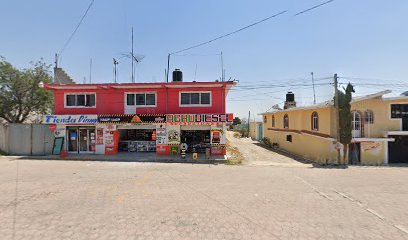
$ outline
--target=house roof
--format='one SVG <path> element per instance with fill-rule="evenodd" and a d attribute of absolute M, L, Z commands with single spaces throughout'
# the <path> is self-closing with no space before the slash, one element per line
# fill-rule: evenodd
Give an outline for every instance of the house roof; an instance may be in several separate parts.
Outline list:
<path fill-rule="evenodd" d="M 376 93 L 363 96 L 354 97 L 351 102 L 352 102 L 352 103 L 366 100 L 375 98 L 379 98 L 383 96 L 384 95 L 388 94 L 392 92 L 391 90 L 386 90 Z"/>
<path fill-rule="evenodd" d="M 110 89 L 108 88 L 117 89 L 132 89 L 155 88 L 161 88 L 165 87 L 170 88 L 202 88 L 217 87 L 221 87 L 225 86 L 227 91 L 236 84 L 234 81 L 230 81 L 222 82 L 215 81 L 213 82 L 180 82 L 158 83 L 107 83 L 85 84 L 63 84 L 59 83 L 45 84 L 43 88 L 53 90 L 61 89 L 59 90 L 70 89 L 74 90 L 81 89 Z"/>
<path fill-rule="evenodd" d="M 301 110 L 309 110 L 325 108 L 329 108 L 334 107 L 334 103 L 333 100 L 329 100 L 324 102 L 312 105 L 298 107 L 288 108 L 290 109 L 279 110 L 261 113 L 258 115 L 264 115 L 273 113 L 284 112 L 294 111 Z M 386 90 L 372 94 L 361 96 L 353 97 L 351 103 L 353 103 L 366 100 L 375 98 L 379 98 L 383 96 L 392 92 L 391 90 Z M 399 96 L 401 97 L 393 98 L 381 98 L 385 101 L 389 100 L 408 99 L 408 96 Z"/>

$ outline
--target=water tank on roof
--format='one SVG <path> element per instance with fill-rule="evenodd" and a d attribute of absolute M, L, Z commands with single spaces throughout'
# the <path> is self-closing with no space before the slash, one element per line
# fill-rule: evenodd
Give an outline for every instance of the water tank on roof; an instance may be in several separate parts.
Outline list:
<path fill-rule="evenodd" d="M 173 82 L 182 82 L 183 80 L 182 71 L 179 69 L 175 69 L 173 72 Z"/>
<path fill-rule="evenodd" d="M 295 96 L 293 92 L 288 92 L 286 95 L 286 101 L 289 102 L 294 102 L 295 100 Z"/>

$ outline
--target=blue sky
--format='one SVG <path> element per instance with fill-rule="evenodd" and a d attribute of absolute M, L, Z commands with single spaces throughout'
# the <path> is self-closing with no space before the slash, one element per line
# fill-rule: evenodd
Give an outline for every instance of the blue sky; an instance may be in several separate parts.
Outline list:
<path fill-rule="evenodd" d="M 130 33 L 133 25 L 135 52 L 146 56 L 137 67 L 136 82 L 163 81 L 167 60 L 167 54 L 219 36 L 284 10 L 289 10 L 286 14 L 211 44 L 182 53 L 187 56 L 173 56 L 170 69 L 181 68 L 184 74 L 184 81 L 213 81 L 221 76 L 220 52 L 223 52 L 226 78 L 239 79 L 240 85 L 228 96 L 227 110 L 244 118 L 250 109 L 252 113 L 261 113 L 277 103 L 282 104 L 286 91 L 294 91 L 298 104 L 303 105 L 313 103 L 310 72 L 314 72 L 316 83 L 323 84 L 316 87 L 317 102 L 329 99 L 333 93 L 332 86 L 328 85 L 331 79 L 324 79 L 336 73 L 343 77 L 353 77 L 352 82 L 356 84 L 356 95 L 362 95 L 386 89 L 394 90 L 394 95 L 408 89 L 407 77 L 408 41 L 408 1 L 400 0 L 387 1 L 379 0 L 337 0 L 322 7 L 296 17 L 295 13 L 322 2 L 313 0 L 214 1 L 189 1 L 183 0 L 169 1 L 95 0 L 94 4 L 78 31 L 62 55 L 61 66 L 78 82 L 89 81 L 89 61 L 93 58 L 92 82 L 113 82 L 113 58 L 131 50 Z M 0 55 L 18 67 L 29 67 L 29 62 L 44 58 L 50 65 L 54 60 L 54 54 L 60 51 L 90 2 L 85 0 L 59 1 L 45 0 L 41 1 L 1 0 L 0 29 Z M 119 63 L 119 82 L 130 82 L 130 61 L 124 58 Z M 267 86 L 273 84 L 281 87 Z M 347 78 L 339 81 L 346 82 Z"/>

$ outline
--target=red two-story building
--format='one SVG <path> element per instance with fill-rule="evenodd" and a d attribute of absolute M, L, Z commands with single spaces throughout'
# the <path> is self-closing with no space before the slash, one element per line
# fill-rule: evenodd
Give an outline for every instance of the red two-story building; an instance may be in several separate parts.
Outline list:
<path fill-rule="evenodd" d="M 43 123 L 52 125 L 56 137 L 64 138 L 63 149 L 71 153 L 113 154 L 119 152 L 157 152 L 157 154 L 178 154 L 181 144 L 187 144 L 187 151 L 205 152 L 208 148 L 214 156 L 225 154 L 226 134 L 227 126 L 232 123 L 233 115 L 226 113 L 226 95 L 235 82 L 190 82 L 175 81 L 168 83 L 78 84 L 47 84 L 43 87 L 53 92 L 55 101 L 54 114 L 45 116 Z"/>

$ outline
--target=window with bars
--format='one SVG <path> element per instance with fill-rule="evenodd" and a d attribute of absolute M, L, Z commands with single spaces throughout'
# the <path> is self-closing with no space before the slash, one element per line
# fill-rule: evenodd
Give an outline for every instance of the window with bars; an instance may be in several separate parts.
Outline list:
<path fill-rule="evenodd" d="M 69 108 L 80 107 L 95 107 L 96 105 L 96 94 L 94 93 L 89 93 L 85 94 L 66 94 L 65 101 L 65 106 Z"/>

